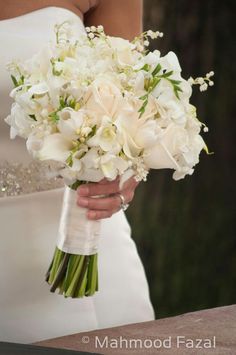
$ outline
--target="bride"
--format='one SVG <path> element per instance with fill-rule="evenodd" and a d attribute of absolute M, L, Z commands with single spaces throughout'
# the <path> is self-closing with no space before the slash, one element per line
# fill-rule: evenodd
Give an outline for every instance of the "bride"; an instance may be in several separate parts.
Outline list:
<path fill-rule="evenodd" d="M 1 227 L 0 248 L 0 341 L 7 341 L 27 343 L 89 330 L 145 321 L 154 319 L 154 312 L 149 296 L 149 291 L 144 269 L 130 234 L 130 228 L 122 209 L 122 202 L 131 203 L 137 183 L 132 178 L 127 181 L 122 191 L 119 191 L 118 181 L 110 182 L 104 180 L 96 184 L 89 184 L 79 189 L 77 203 L 87 209 L 88 219 L 102 219 L 102 227 L 98 261 L 99 275 L 99 290 L 94 296 L 80 299 L 66 299 L 61 295 L 50 293 L 48 285 L 44 280 L 44 276 L 52 257 L 57 237 L 57 231 L 64 187 L 60 179 L 47 177 L 51 167 L 48 163 L 32 162 L 26 150 L 24 141 L 18 138 L 10 142 L 9 128 L 3 120 L 9 113 L 11 104 L 9 94 L 12 87 L 5 65 L 11 60 L 28 58 L 40 49 L 49 40 L 53 38 L 53 30 L 55 23 L 71 20 L 79 33 L 84 32 L 83 21 L 87 25 L 103 25 L 107 34 L 124 37 L 130 39 L 141 31 L 141 0 L 118 1 L 114 0 L 54 0 L 26 1 L 9 0 L 2 3 L 0 17 L 0 44 L 1 48 L 0 67 L 0 185 L 0 223 Z M 105 195 L 105 198 L 91 198 L 97 195 Z"/>

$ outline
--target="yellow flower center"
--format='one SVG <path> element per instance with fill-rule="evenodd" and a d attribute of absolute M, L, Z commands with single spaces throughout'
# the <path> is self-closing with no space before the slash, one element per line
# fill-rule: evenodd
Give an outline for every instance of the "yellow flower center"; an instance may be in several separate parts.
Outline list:
<path fill-rule="evenodd" d="M 104 129 L 102 133 L 102 137 L 105 139 L 110 139 L 110 140 L 114 138 L 115 137 L 115 133 L 113 129 L 111 128 L 108 127 L 104 128 Z"/>

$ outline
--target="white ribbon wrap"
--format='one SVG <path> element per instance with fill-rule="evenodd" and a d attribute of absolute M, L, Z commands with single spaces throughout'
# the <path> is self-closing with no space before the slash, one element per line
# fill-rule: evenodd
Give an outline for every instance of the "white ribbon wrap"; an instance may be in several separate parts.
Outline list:
<path fill-rule="evenodd" d="M 66 186 L 64 194 L 60 223 L 59 226 L 59 236 L 57 245 L 59 249 L 67 253 L 75 254 L 80 255 L 92 255 L 97 253 L 101 226 L 101 220 L 88 220 L 86 215 L 87 209 L 78 206 L 76 202 L 77 198 L 77 192 L 73 190 Z"/>

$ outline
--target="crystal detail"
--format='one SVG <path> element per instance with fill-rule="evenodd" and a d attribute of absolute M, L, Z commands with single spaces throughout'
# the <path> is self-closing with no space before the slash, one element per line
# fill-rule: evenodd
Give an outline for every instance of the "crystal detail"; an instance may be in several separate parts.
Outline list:
<path fill-rule="evenodd" d="M 49 190 L 62 187 L 64 186 L 64 182 L 62 178 L 58 175 L 58 163 L 50 161 L 33 161 L 26 165 L 19 163 L 10 163 L 5 161 L 0 163 L 0 197 L 12 196 L 16 196 L 36 192 Z"/>

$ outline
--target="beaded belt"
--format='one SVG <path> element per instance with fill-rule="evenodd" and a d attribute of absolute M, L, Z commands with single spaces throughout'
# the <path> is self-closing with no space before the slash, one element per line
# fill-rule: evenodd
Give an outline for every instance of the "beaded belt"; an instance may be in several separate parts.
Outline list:
<path fill-rule="evenodd" d="M 47 161 L 33 161 L 26 165 L 19 163 L 10 163 L 6 161 L 0 163 L 0 197 L 23 195 L 29 193 L 43 191 L 63 187 L 64 185 L 63 179 L 56 175 L 56 163 L 51 162 Z"/>

